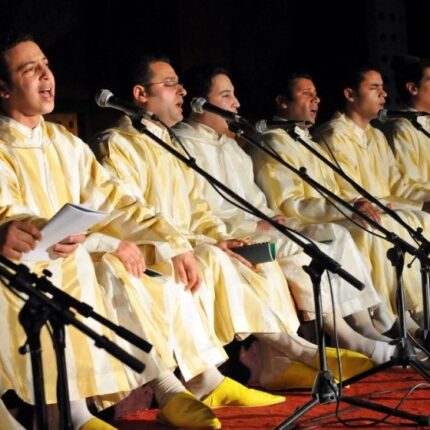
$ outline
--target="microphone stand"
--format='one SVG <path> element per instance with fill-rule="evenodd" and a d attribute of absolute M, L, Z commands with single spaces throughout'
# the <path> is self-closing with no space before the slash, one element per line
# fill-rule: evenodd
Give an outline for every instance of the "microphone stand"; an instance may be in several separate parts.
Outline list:
<path fill-rule="evenodd" d="M 292 229 L 276 222 L 215 178 L 197 164 L 195 158 L 188 158 L 153 133 L 141 122 L 141 118 L 139 117 L 131 117 L 132 123 L 134 128 L 141 133 L 146 135 L 190 168 L 220 189 L 249 210 L 255 216 L 265 221 L 271 225 L 301 247 L 307 255 L 318 260 L 318 261 L 324 268 L 341 277 L 353 286 L 359 290 L 363 290 L 365 287 L 363 283 L 341 267 L 341 265 L 323 252 L 314 243 L 306 243 L 297 237 L 299 234 Z"/>
<path fill-rule="evenodd" d="M 41 277 L 33 273 L 23 264 L 18 265 L 0 255 L 0 278 L 9 282 L 1 282 L 10 290 L 21 297 L 18 292 L 26 294 L 28 298 L 19 313 L 19 320 L 27 336 L 27 341 L 18 349 L 21 354 L 30 353 L 33 378 L 33 388 L 37 430 L 48 430 L 46 408 L 43 369 L 41 353 L 40 333 L 43 326 L 48 323 L 53 329 L 52 340 L 56 356 L 58 372 L 57 385 L 57 396 L 60 418 L 60 430 L 72 430 L 66 361 L 64 352 L 65 346 L 65 333 L 64 326 L 69 323 L 94 340 L 97 347 L 102 348 L 137 372 L 143 372 L 145 365 L 106 337 L 99 334 L 77 319 L 74 313 L 68 308 L 73 308 L 85 317 L 90 316 L 114 331 L 121 337 L 148 353 L 152 346 L 144 340 L 125 329 L 114 324 L 92 310 L 90 306 L 77 300 L 53 285 L 46 277 L 52 275 L 46 269 Z"/>
<path fill-rule="evenodd" d="M 389 367 L 400 365 L 404 367 L 410 365 L 430 383 L 430 375 L 428 375 L 424 366 L 416 360 L 416 356 L 412 345 L 406 334 L 406 325 L 404 317 L 404 296 L 402 284 L 402 275 L 404 259 L 402 255 L 406 252 L 416 256 L 420 251 L 393 233 L 387 230 L 338 196 L 308 176 L 304 167 L 297 169 L 283 159 L 273 151 L 267 148 L 268 144 L 262 143 L 262 135 L 247 124 L 230 122 L 229 129 L 282 164 L 310 185 L 357 215 L 384 234 L 385 238 L 394 245 L 387 255 L 395 269 L 398 285 L 397 304 L 399 308 L 399 315 L 401 334 L 401 339 L 397 346 L 399 350 L 398 357 L 392 358 L 389 361 L 339 383 L 343 387 L 372 375 Z M 375 411 L 388 414 L 413 421 L 421 425 L 430 425 L 430 416 L 418 415 L 395 409 L 389 408 L 383 405 L 347 396 L 340 395 L 328 384 L 332 391 L 329 396 L 322 396 L 321 392 L 327 391 L 327 380 L 325 376 L 329 371 L 324 360 L 320 360 L 320 371 L 314 383 L 312 394 L 313 399 L 299 409 L 289 418 L 276 427 L 275 430 L 291 429 L 295 421 L 316 405 L 332 403 L 337 399 Z M 322 316 L 316 319 L 317 334 L 323 333 L 322 322 Z M 319 294 L 319 290 L 314 287 L 314 295 Z M 317 336 L 317 341 L 321 343 L 322 336 Z M 315 304 L 319 298 L 314 297 Z M 315 308 L 321 312 L 320 306 Z"/>
<path fill-rule="evenodd" d="M 294 131 L 287 132 L 292 138 L 303 146 L 346 181 L 358 192 L 365 198 L 373 203 L 403 227 L 404 227 L 411 237 L 420 243 L 417 253 L 413 254 L 420 262 L 421 283 L 422 287 L 423 307 L 423 319 L 424 325 L 423 330 L 422 345 L 426 350 L 430 350 L 430 316 L 429 301 L 430 297 L 429 276 L 429 261 L 428 257 L 430 253 L 430 242 L 423 236 L 421 227 L 415 230 L 408 224 L 392 209 L 381 202 L 347 175 L 336 165 L 329 160 L 318 151 L 310 145 Z M 410 251 L 405 249 L 406 253 Z"/>
<path fill-rule="evenodd" d="M 430 138 L 430 134 L 418 121 L 416 117 L 415 119 L 411 120 L 409 120 L 415 128 L 423 133 L 426 137 Z"/>

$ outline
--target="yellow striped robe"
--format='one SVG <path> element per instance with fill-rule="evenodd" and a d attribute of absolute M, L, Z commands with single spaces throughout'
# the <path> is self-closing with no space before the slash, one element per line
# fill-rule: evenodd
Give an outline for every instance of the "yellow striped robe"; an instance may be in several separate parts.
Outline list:
<path fill-rule="evenodd" d="M 200 196 L 194 173 L 151 139 L 137 132 L 132 126 L 128 118 L 123 118 L 120 126 L 107 132 L 99 149 L 103 164 L 123 181 L 130 193 L 139 196 L 152 205 L 168 220 L 193 244 L 194 250 L 203 270 L 204 286 L 199 290 L 199 295 L 210 322 L 214 325 L 217 335 L 224 344 L 230 342 L 236 334 L 239 337 L 252 333 L 277 332 L 288 330 L 296 331 L 299 323 L 286 282 L 277 263 L 264 263 L 260 273 L 256 273 L 229 256 L 218 248 L 211 244 L 228 237 L 223 223 L 211 213 L 206 202 Z M 171 145 L 170 138 L 165 130 L 145 120 L 145 125 L 155 134 Z"/>

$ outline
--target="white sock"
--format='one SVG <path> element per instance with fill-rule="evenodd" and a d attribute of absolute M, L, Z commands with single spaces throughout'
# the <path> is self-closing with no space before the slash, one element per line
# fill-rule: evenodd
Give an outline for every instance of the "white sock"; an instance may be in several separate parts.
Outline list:
<path fill-rule="evenodd" d="M 354 313 L 344 318 L 350 326 L 357 332 L 370 339 L 383 341 L 388 342 L 392 340 L 378 332 L 378 331 L 374 326 L 368 310 L 367 309 Z"/>
<path fill-rule="evenodd" d="M 94 417 L 89 411 L 85 399 L 79 399 L 81 400 L 71 401 L 70 404 L 71 416 L 73 428 L 74 430 L 78 430 L 89 420 Z"/>
<path fill-rule="evenodd" d="M 202 399 L 208 395 L 222 382 L 225 377 L 219 371 L 215 366 L 203 372 L 190 380 L 185 384 L 188 390 L 192 392 L 198 399 Z"/>
<path fill-rule="evenodd" d="M 394 354 L 396 350 L 396 346 L 394 345 L 387 344 L 386 342 L 376 341 L 374 350 L 370 356 L 370 357 L 376 366 L 377 365 L 382 364 L 390 360 Z"/>
<path fill-rule="evenodd" d="M 171 371 L 166 371 L 157 378 L 148 383 L 153 391 L 158 403 L 160 408 L 161 408 L 176 394 L 186 391 L 186 389 L 180 381 L 176 377 Z"/>
<path fill-rule="evenodd" d="M 376 342 L 385 343 L 383 342 L 374 340 L 366 337 L 353 330 L 346 322 L 340 314 L 336 314 L 336 326 L 337 338 L 338 338 L 340 347 L 365 354 L 370 357 L 375 349 Z M 324 327 L 326 332 L 330 335 L 333 340 L 335 339 L 335 334 L 333 318 L 334 314 L 324 315 Z"/>
<path fill-rule="evenodd" d="M 315 356 L 317 355 L 318 351 L 317 345 L 314 344 L 301 337 L 295 333 L 287 332 L 281 333 L 256 333 L 254 334 L 258 339 L 285 354 L 290 359 L 304 363 L 309 366 L 314 367 L 315 365 Z"/>

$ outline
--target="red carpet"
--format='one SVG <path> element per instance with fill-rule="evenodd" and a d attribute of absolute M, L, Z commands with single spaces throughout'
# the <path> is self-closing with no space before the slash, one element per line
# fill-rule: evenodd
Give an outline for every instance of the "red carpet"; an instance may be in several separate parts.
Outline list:
<path fill-rule="evenodd" d="M 348 396 L 358 396 L 362 399 L 368 399 L 392 407 L 396 407 L 412 388 L 419 384 L 418 388 L 401 404 L 400 409 L 415 414 L 430 415 L 430 384 L 414 371 L 397 367 L 379 373 L 362 381 L 353 384 L 344 390 L 344 394 Z M 296 409 L 310 400 L 310 393 L 295 393 L 286 393 L 287 398 L 286 402 L 272 407 L 254 408 L 228 408 L 218 409 L 216 413 L 222 421 L 224 430 L 233 430 L 272 429 L 294 413 Z M 396 417 L 389 417 L 383 423 L 365 422 L 363 418 L 383 419 L 385 415 L 341 402 L 340 415 L 343 420 L 361 419 L 361 421 L 348 421 L 355 428 L 363 429 L 376 428 L 388 429 L 397 428 L 408 429 L 427 428 Z M 301 429 L 322 428 L 326 429 L 346 427 L 337 420 L 335 413 L 336 404 L 323 405 L 319 404 L 309 411 L 298 420 Z M 172 428 L 158 424 L 155 419 L 157 410 L 151 409 L 128 414 L 113 423 L 121 430 L 167 430 Z"/>

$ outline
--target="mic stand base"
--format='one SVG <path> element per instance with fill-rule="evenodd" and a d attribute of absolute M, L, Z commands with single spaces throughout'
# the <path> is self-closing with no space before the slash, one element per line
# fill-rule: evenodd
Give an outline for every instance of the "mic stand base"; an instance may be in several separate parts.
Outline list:
<path fill-rule="evenodd" d="M 365 400 L 340 394 L 339 386 L 335 384 L 331 372 L 327 370 L 325 351 L 324 333 L 319 281 L 321 276 L 321 267 L 312 260 L 311 266 L 303 268 L 311 277 L 314 289 L 314 295 L 316 319 L 315 318 L 320 364 L 320 370 L 316 378 L 312 392 L 312 399 L 298 410 L 289 418 L 277 426 L 273 430 L 283 430 L 295 428 L 294 423 L 308 411 L 319 404 L 328 404 L 342 401 L 357 406 L 363 407 L 380 413 L 387 414 L 412 421 L 420 425 L 426 426 L 430 425 L 430 416 L 413 414 Z M 425 366 L 417 360 L 412 342 L 407 336 L 404 314 L 405 311 L 403 285 L 401 276 L 404 262 L 402 252 L 397 246 L 388 250 L 387 255 L 396 271 L 397 291 L 397 297 L 401 337 L 398 341 L 396 351 L 396 357 L 367 371 L 341 382 L 340 386 L 343 387 L 359 381 L 380 371 L 395 366 L 410 366 L 415 370 L 425 379 L 430 382 L 430 376 L 427 372 Z"/>

